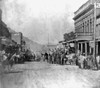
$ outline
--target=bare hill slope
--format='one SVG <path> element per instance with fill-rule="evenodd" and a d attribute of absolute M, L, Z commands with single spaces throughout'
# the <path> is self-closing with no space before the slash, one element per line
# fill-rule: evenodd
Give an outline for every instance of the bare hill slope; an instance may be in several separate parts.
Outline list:
<path fill-rule="evenodd" d="M 30 47 L 31 50 L 35 52 L 38 52 L 42 50 L 43 45 L 37 43 L 24 36 L 23 35 L 23 39 L 24 39 L 26 43 L 28 48 Z M 15 31 L 9 28 L 9 32 L 12 33 L 17 33 Z"/>

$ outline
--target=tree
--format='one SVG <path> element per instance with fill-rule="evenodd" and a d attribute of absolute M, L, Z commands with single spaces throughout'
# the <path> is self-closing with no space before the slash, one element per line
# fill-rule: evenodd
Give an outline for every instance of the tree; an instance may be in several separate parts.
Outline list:
<path fill-rule="evenodd" d="M 64 36 L 64 40 L 67 41 L 74 39 L 75 39 L 75 32 L 71 31 L 73 32 L 67 33 L 65 33 Z"/>

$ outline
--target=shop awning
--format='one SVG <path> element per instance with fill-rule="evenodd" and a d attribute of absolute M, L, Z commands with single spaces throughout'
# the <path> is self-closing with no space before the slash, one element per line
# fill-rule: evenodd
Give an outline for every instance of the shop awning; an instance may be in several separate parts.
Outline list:
<path fill-rule="evenodd" d="M 92 36 L 81 36 L 77 38 L 76 37 L 76 41 L 89 41 L 93 40 Z"/>
<path fill-rule="evenodd" d="M 93 36 L 81 36 L 79 37 L 78 37 L 75 39 L 67 41 L 67 43 L 74 43 L 76 41 L 89 41 L 93 40 L 92 37 Z"/>
<path fill-rule="evenodd" d="M 63 41 L 59 41 L 59 43 L 66 43 L 65 40 L 61 40 Z"/>
<path fill-rule="evenodd" d="M 67 43 L 73 43 L 77 40 L 75 39 L 67 41 Z"/>

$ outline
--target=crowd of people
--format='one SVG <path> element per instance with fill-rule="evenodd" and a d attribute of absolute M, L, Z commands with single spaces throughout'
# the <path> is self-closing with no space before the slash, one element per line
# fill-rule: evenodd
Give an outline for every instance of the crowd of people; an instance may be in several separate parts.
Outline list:
<path fill-rule="evenodd" d="M 48 50 L 50 51 L 43 54 L 42 55 L 43 60 L 49 62 L 47 63 L 58 64 L 62 64 L 60 65 L 69 64 L 74 64 L 74 61 L 72 61 L 72 57 L 73 59 L 75 55 L 75 48 L 69 47 L 71 48 L 57 48 L 52 50 Z M 67 62 L 68 62 L 68 63 L 67 64 Z"/>
<path fill-rule="evenodd" d="M 78 50 L 76 51 L 78 52 L 76 52 L 74 47 L 70 47 L 70 46 L 66 48 L 56 48 L 51 50 L 50 48 L 49 51 L 45 52 L 46 53 L 41 53 L 41 55 L 36 54 L 31 52 L 31 51 L 27 49 L 26 51 L 22 51 L 20 50 L 20 46 L 8 46 L 6 47 L 1 51 L 0 52 L 0 59 L 1 65 L 2 65 L 4 69 L 8 66 L 8 68 L 10 68 L 14 65 L 12 64 L 24 63 L 26 61 L 38 61 L 42 60 L 47 62 L 51 64 L 69 65 L 75 65 L 80 67 L 78 68 L 91 69 L 92 69 L 96 67 L 98 68 L 100 63 L 100 56 L 98 55 L 95 60 L 93 57 L 93 55 L 87 55 L 89 56 L 82 55 L 80 51 Z"/>
<path fill-rule="evenodd" d="M 96 56 L 96 60 L 91 54 L 86 56 L 81 53 L 80 50 L 75 51 L 75 48 L 69 47 L 65 48 L 60 48 L 52 50 L 48 50 L 50 51 L 45 53 L 43 55 L 42 53 L 42 58 L 43 60 L 48 62 L 49 63 L 53 64 L 68 65 L 75 65 L 80 67 L 78 68 L 87 69 L 93 69 L 97 68 L 97 70 L 100 64 L 100 56 L 98 55 Z"/>

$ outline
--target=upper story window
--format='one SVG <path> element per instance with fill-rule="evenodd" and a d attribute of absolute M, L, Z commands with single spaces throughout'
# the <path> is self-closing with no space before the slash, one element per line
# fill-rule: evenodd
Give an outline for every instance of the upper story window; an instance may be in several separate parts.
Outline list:
<path fill-rule="evenodd" d="M 90 19 L 90 32 L 92 32 L 92 19 Z"/>
<path fill-rule="evenodd" d="M 87 22 L 87 32 L 89 32 L 89 19 Z"/>
<path fill-rule="evenodd" d="M 92 18 L 92 30 L 91 30 L 93 33 L 94 29 L 94 18 Z"/>
<path fill-rule="evenodd" d="M 87 22 L 85 20 L 85 25 L 84 32 L 87 32 Z"/>
<path fill-rule="evenodd" d="M 83 24 L 83 33 L 84 31 L 84 22 Z"/>

